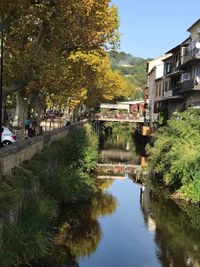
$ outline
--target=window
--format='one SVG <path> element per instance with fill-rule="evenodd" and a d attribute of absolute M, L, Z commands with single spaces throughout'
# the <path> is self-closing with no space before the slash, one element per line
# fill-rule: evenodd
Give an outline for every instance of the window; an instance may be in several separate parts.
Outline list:
<path fill-rule="evenodd" d="M 156 84 L 156 96 L 158 96 L 158 84 Z"/>
<path fill-rule="evenodd" d="M 159 85 L 159 96 L 161 96 L 161 88 L 162 90 L 161 86 L 161 82 Z"/>
<path fill-rule="evenodd" d="M 166 82 L 165 80 L 164 87 L 164 91 L 168 91 L 169 89 L 169 80 L 167 80 Z"/>

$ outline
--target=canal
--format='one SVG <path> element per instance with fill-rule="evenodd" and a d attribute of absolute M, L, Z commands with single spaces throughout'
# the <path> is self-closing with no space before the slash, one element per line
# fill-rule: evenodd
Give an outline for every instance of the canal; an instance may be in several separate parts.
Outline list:
<path fill-rule="evenodd" d="M 103 133 L 104 137 L 100 147 L 99 158 L 99 166 L 97 170 L 98 182 L 99 186 L 102 190 L 96 194 L 88 201 L 83 203 L 64 205 L 60 207 L 60 216 L 54 220 L 55 231 L 49 255 L 47 258 L 36 260 L 32 263 L 32 267 L 129 267 L 200 267 L 200 212 L 199 208 L 185 205 L 181 206 L 170 200 L 166 200 L 158 194 L 155 194 L 151 187 L 143 185 L 138 178 L 139 164 L 140 155 L 138 153 L 138 149 L 135 145 L 131 127 L 126 125 L 116 125 L 111 127 L 108 133 Z M 124 165 L 130 165 L 130 168 L 124 168 Z"/>
<path fill-rule="evenodd" d="M 76 205 L 66 209 L 63 213 L 60 219 L 62 222 L 57 238 L 57 243 L 56 252 L 52 261 L 48 261 L 48 265 L 56 267 L 61 266 L 98 267 L 159 267 L 196 267 L 200 266 L 200 221 L 198 221 L 200 213 L 199 208 L 193 207 L 182 209 L 172 200 L 167 200 L 156 194 L 148 187 L 134 181 L 137 176 L 137 169 L 123 169 L 122 166 L 128 164 L 137 165 L 139 161 L 138 151 L 141 151 L 141 147 L 138 149 L 135 145 L 131 127 L 126 125 L 118 125 L 113 126 L 109 131 L 110 135 L 106 132 L 100 147 L 100 164 L 106 164 L 104 168 L 100 167 L 97 175 L 105 178 L 99 180 L 99 184 L 102 189 L 101 193 L 92 198 L 90 204 Z M 74 221 L 74 227 L 68 231 L 66 225 L 70 220 Z M 109 169 L 106 166 L 116 165 Z M 105 179 L 106 175 L 111 179 Z"/>
<path fill-rule="evenodd" d="M 199 232 L 200 221 L 198 221 L 200 212 L 198 207 L 189 207 L 191 217 L 188 216 L 188 206 L 186 206 L 184 211 L 173 200 L 166 200 L 158 194 L 154 194 L 151 185 L 145 186 L 135 181 L 137 177 L 135 171 L 120 173 L 119 166 L 126 164 L 138 164 L 140 161 L 140 157 L 144 152 L 140 144 L 135 144 L 131 129 L 127 126 L 118 126 L 112 128 L 112 135 L 102 144 L 100 154 L 100 161 L 106 163 L 115 163 L 114 172 L 108 173 L 108 177 L 116 178 L 105 191 L 106 194 L 110 194 L 117 204 L 116 208 L 112 214 L 99 216 L 98 221 L 102 233 L 100 242 L 94 253 L 86 257 L 80 257 L 79 266 L 84 267 L 102 267 L 100 266 L 109 267 L 113 266 L 118 267 L 124 266 L 129 267 L 184 267 L 188 266 L 192 267 L 196 267 L 200 266 L 200 230 Z M 145 141 L 136 139 L 136 143 Z M 102 166 L 99 171 L 102 172 Z M 190 219 L 193 218 L 193 223 Z"/>

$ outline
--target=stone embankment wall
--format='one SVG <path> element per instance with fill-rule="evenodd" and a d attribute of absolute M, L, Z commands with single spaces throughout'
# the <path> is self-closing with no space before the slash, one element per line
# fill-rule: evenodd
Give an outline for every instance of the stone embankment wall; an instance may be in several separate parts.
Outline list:
<path fill-rule="evenodd" d="M 4 175 L 9 174 L 14 167 L 19 166 L 22 162 L 26 160 L 30 160 L 33 156 L 41 151 L 47 146 L 48 146 L 53 142 L 62 138 L 66 137 L 69 133 L 70 132 L 77 128 L 82 127 L 82 124 L 86 121 L 82 121 L 69 126 L 56 129 L 50 132 L 45 132 L 42 136 L 38 136 L 31 138 L 23 140 L 19 142 L 6 147 L 0 149 L 0 178 Z"/>

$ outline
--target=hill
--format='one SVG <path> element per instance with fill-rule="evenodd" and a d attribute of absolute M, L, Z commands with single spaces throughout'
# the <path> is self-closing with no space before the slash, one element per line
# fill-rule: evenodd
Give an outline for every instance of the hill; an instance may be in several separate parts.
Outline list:
<path fill-rule="evenodd" d="M 147 62 L 151 59 L 144 59 L 139 57 L 135 57 L 130 54 L 128 54 L 124 52 L 119 52 L 111 51 L 109 54 L 111 60 L 112 68 L 120 71 L 122 75 L 123 75 L 129 79 L 136 89 L 136 93 L 134 97 L 135 98 L 139 98 L 143 97 L 143 90 L 146 84 L 146 79 L 147 75 L 146 72 L 146 68 Z"/>

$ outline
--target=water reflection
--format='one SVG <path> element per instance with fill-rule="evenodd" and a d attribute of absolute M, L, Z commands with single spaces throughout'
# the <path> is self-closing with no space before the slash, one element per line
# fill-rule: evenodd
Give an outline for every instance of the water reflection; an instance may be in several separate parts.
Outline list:
<path fill-rule="evenodd" d="M 88 201 L 83 203 L 63 205 L 60 209 L 60 214 L 54 223 L 54 237 L 50 241 L 51 245 L 48 257 L 32 262 L 32 267 L 71 267 L 86 266 L 123 267 L 121 266 L 132 267 L 200 267 L 200 208 L 186 205 L 181 206 L 156 194 L 148 187 L 137 185 L 128 179 L 121 181 L 113 182 L 113 180 L 98 180 L 98 187 L 101 190 Z M 123 126 L 119 133 L 117 129 L 113 129 L 113 135 L 108 137 L 102 146 L 102 150 L 103 159 L 108 161 L 120 163 L 118 166 L 132 162 L 136 159 L 136 154 L 131 135 L 130 130 Z M 41 231 L 34 223 L 34 232 L 29 238 L 23 239 L 18 227 L 18 235 L 14 240 L 12 235 L 6 249 L 11 243 L 17 248 L 24 239 L 29 248 L 33 242 L 38 243 Z M 30 207 L 27 206 L 29 223 L 25 224 L 30 232 L 31 226 L 30 222 L 38 222 L 40 217 L 45 229 L 45 219 L 47 212 L 37 216 L 30 218 Z M 34 215 L 40 213 L 38 206 L 34 206 Z M 92 262 L 96 264 L 87 264 Z"/>
<path fill-rule="evenodd" d="M 80 257 L 87 257 L 93 253 L 96 249 L 100 241 L 102 236 L 102 232 L 98 220 L 98 216 L 105 216 L 110 215 L 115 212 L 117 205 L 117 201 L 112 195 L 105 192 L 100 192 L 92 197 L 91 201 L 86 203 L 72 204 L 61 208 L 62 211 L 60 217 L 58 218 L 59 224 L 59 229 L 53 240 L 53 244 L 48 258 L 39 261 L 32 265 L 36 267 L 42 266 L 51 267 L 78 266 L 78 262 Z M 101 181 L 100 185 L 103 188 L 107 187 L 107 181 Z"/>
<path fill-rule="evenodd" d="M 140 168 L 138 164 L 140 158 L 136 155 L 135 148 L 133 141 L 133 137 L 134 129 L 132 124 L 116 123 L 109 123 L 109 130 L 112 126 L 112 130 L 107 133 L 106 138 L 101 139 L 101 146 L 99 162 L 97 170 L 98 177 L 102 179 L 104 178 L 113 179 L 125 179 L 131 177 L 137 177 L 138 180 L 138 175 Z"/>
<path fill-rule="evenodd" d="M 130 124 L 116 123 L 112 123 L 110 127 L 112 126 L 112 134 L 103 139 L 103 142 L 101 142 L 100 159 L 102 162 L 109 163 L 129 163 L 138 163 L 138 158 L 135 152 L 135 147 L 133 143 L 132 136 L 131 134 L 134 132 L 133 126 Z"/>
<path fill-rule="evenodd" d="M 141 207 L 143 212 L 144 220 L 149 230 L 154 233 L 155 237 L 155 242 L 157 246 L 157 256 L 163 267 L 200 267 L 200 232 L 193 228 L 190 220 L 187 214 L 181 210 L 179 206 L 174 202 L 170 200 L 166 200 L 153 194 L 149 188 L 142 188 L 141 191 Z M 197 218 L 193 217 L 194 221 Z M 194 208 L 198 211 L 197 207 Z"/>

